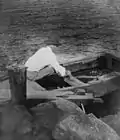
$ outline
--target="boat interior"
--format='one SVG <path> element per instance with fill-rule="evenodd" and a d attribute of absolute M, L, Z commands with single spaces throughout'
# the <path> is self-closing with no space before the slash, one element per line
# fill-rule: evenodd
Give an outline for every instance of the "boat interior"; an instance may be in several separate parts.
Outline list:
<path fill-rule="evenodd" d="M 81 81 L 85 83 L 92 83 L 96 81 L 97 83 L 100 79 L 104 80 L 104 77 L 109 77 L 114 75 L 114 72 L 119 72 L 120 70 L 119 65 L 120 61 L 119 59 L 114 57 L 110 54 L 100 54 L 98 57 L 98 55 L 94 57 L 76 61 L 65 64 L 61 64 L 65 67 L 72 72 L 72 75 Z M 36 81 L 36 82 L 47 90 L 52 90 L 61 88 L 70 87 L 70 85 L 64 81 L 64 79 L 60 77 L 55 73 L 53 75 L 47 76 L 41 79 Z"/>

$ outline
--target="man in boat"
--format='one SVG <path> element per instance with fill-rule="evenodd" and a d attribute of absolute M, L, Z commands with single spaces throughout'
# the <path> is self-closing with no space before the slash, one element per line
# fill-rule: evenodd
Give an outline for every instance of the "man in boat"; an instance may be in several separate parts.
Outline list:
<path fill-rule="evenodd" d="M 60 45 L 61 45 L 58 40 L 54 39 L 55 40 L 50 39 L 52 40 L 48 39 L 50 40 L 45 41 L 43 47 L 41 48 L 33 55 L 26 61 L 25 65 L 27 68 L 27 79 L 31 81 L 35 81 L 41 79 L 46 76 L 51 75 L 55 73 L 56 73 L 61 77 L 63 77 L 64 81 L 70 85 L 73 86 L 84 85 L 86 84 L 80 81 L 74 77 L 72 76 L 71 72 L 59 64 L 57 60 L 56 56 L 53 52 L 52 50 Z M 43 90 L 44 90 L 44 88 L 40 89 Z"/>

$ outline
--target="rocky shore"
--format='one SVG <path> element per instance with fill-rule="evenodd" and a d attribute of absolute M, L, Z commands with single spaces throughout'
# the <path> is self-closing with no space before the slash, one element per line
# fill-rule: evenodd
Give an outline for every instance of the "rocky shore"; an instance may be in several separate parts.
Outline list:
<path fill-rule="evenodd" d="M 87 115 L 83 113 L 83 111 L 75 104 L 71 102 L 61 99 L 57 100 L 56 100 L 46 103 L 44 103 L 30 109 L 28 109 L 24 106 L 16 105 L 9 104 L 11 103 L 6 104 L 0 108 L 0 131 L 1 129 L 0 138 L 2 140 L 17 140 L 15 139 L 21 140 L 19 139 L 26 140 L 76 140 L 119 140 L 120 138 L 116 132 L 109 126 L 99 119 L 98 119 L 92 114 Z"/>

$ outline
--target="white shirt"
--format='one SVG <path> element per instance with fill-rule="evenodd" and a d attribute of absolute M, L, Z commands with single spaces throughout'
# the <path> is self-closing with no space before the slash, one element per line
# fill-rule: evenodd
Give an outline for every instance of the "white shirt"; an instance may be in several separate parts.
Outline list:
<path fill-rule="evenodd" d="M 45 67 L 45 66 L 49 65 L 53 67 L 58 74 L 59 72 L 61 76 L 65 76 L 66 69 L 60 65 L 59 64 L 57 60 L 56 56 L 52 51 L 52 49 L 48 46 L 49 47 L 41 48 L 40 48 L 34 55 L 29 58 L 25 64 L 25 65 L 28 69 L 26 70 L 31 71 L 38 71 Z"/>

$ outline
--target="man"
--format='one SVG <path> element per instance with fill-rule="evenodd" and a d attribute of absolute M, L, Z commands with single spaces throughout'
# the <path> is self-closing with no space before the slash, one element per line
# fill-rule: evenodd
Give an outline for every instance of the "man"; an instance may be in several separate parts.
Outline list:
<path fill-rule="evenodd" d="M 46 76 L 49 75 L 51 75 L 56 72 L 59 76 L 64 78 L 64 81 L 68 83 L 69 85 L 74 86 L 80 85 L 84 85 L 86 84 L 82 82 L 77 79 L 71 75 L 71 72 L 67 70 L 62 66 L 58 63 L 56 56 L 53 52 L 52 49 L 59 46 L 60 44 L 58 40 L 48 40 L 44 42 L 44 46 L 37 51 L 34 55 L 29 58 L 25 64 L 25 65 L 28 69 L 27 70 L 27 76 L 28 80 L 33 81 L 35 81 L 41 79 Z M 44 88 L 43 89 L 44 91 Z"/>

